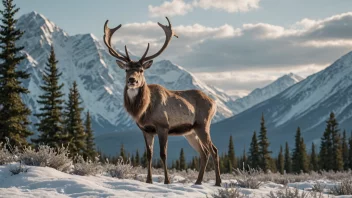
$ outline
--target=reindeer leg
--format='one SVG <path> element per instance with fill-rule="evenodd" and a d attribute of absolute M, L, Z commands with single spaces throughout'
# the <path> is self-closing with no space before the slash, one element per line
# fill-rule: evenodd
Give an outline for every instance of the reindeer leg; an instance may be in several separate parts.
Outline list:
<path fill-rule="evenodd" d="M 210 150 L 215 167 L 216 181 L 215 185 L 217 186 L 221 186 L 220 170 L 219 165 L 219 160 L 218 151 L 216 147 L 214 145 L 211 140 L 209 127 L 199 127 L 194 130 L 201 141 L 204 147 L 206 147 L 209 152 Z"/>
<path fill-rule="evenodd" d="M 164 184 L 170 184 L 170 183 L 167 166 L 167 155 L 168 137 L 168 130 L 164 129 L 157 129 L 158 136 L 159 140 L 160 150 L 160 157 L 163 163 L 165 179 L 164 182 Z"/>
<path fill-rule="evenodd" d="M 153 183 L 152 178 L 152 174 L 151 170 L 152 164 L 153 148 L 154 142 L 154 135 L 149 134 L 145 132 L 143 132 L 144 137 L 146 145 L 147 155 L 148 162 L 147 166 L 148 172 L 146 183 Z"/>
<path fill-rule="evenodd" d="M 190 133 L 192 134 L 186 135 L 185 136 L 191 146 L 199 153 L 200 157 L 200 165 L 199 174 L 196 182 L 195 183 L 195 184 L 200 185 L 202 182 L 205 170 L 208 162 L 209 156 L 209 152 L 202 144 L 195 133 L 195 132 Z"/>

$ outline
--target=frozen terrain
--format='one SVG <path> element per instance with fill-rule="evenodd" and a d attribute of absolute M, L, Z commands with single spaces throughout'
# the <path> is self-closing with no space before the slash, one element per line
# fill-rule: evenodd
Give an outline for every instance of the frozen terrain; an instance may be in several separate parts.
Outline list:
<path fill-rule="evenodd" d="M 152 184 L 130 179 L 119 179 L 106 176 L 81 176 L 64 173 L 48 167 L 33 167 L 29 166 L 28 172 L 16 175 L 12 175 L 9 170 L 13 164 L 0 166 L 0 197 L 122 197 L 126 198 L 131 197 L 186 197 L 190 198 L 203 197 L 212 197 L 212 194 L 217 193 L 219 189 L 225 189 L 222 187 L 215 187 L 212 179 L 200 185 L 194 185 L 193 181 L 189 182 L 181 182 L 185 179 L 180 176 L 172 176 L 173 183 L 169 185 L 162 184 L 162 176 L 158 175 L 153 176 L 154 183 Z M 266 182 L 258 189 L 238 188 L 238 191 L 247 197 L 268 197 L 271 191 L 276 192 L 285 189 L 283 185 L 270 182 Z M 312 187 L 317 183 L 314 181 L 304 181 L 306 182 L 288 183 L 290 189 L 298 188 L 300 192 L 311 193 Z M 325 180 L 319 180 L 320 184 L 324 187 L 325 191 L 335 186 L 336 182 Z M 229 183 L 236 183 L 236 180 L 233 179 L 229 180 L 223 180 L 223 186 Z M 335 197 L 332 195 L 322 194 L 318 197 Z M 352 197 L 351 196 L 337 196 L 336 197 Z"/>

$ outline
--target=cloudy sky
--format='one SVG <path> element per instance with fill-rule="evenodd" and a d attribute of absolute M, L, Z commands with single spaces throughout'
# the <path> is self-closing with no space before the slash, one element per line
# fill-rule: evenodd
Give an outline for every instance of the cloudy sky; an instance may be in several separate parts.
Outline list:
<path fill-rule="evenodd" d="M 34 10 L 44 15 L 66 31 L 71 35 L 82 33 L 92 33 L 101 39 L 103 34 L 103 25 L 106 19 L 110 19 L 109 26 L 113 27 L 122 24 L 122 29 L 113 37 L 117 47 L 122 49 L 125 43 L 134 54 L 141 55 L 149 42 L 151 46 L 150 53 L 156 52 L 164 41 L 164 33 L 155 22 L 167 23 L 164 16 L 168 16 L 179 38 L 173 38 L 168 48 L 159 59 L 168 59 L 192 72 L 208 83 L 219 87 L 233 94 L 243 95 L 258 87 L 263 87 L 277 78 L 287 73 L 292 72 L 305 77 L 323 69 L 344 54 L 352 50 L 352 0 L 167 0 L 127 0 L 63 0 L 59 1 L 49 0 L 16 0 L 17 5 L 21 8 L 20 14 L 27 13 Z"/>

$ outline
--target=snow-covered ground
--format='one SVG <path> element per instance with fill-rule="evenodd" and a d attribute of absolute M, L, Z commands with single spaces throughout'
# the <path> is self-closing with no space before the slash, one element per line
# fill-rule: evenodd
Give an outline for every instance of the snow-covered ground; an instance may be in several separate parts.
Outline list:
<path fill-rule="evenodd" d="M 163 180 L 161 175 L 153 175 L 154 184 L 149 184 L 135 180 L 127 179 L 119 179 L 106 176 L 81 176 L 64 173 L 48 167 L 41 167 L 27 166 L 28 171 L 17 175 L 12 175 L 9 170 L 15 165 L 8 165 L 0 166 L 0 197 L 121 197 L 125 198 L 130 197 L 185 197 L 191 198 L 202 197 L 212 197 L 212 194 L 217 193 L 219 189 L 223 189 L 223 187 L 214 187 L 214 181 L 211 180 L 200 185 L 195 185 L 192 183 L 185 183 L 181 182 L 184 178 L 177 176 L 172 177 L 173 183 L 169 185 L 163 184 Z M 252 189 L 238 188 L 239 191 L 248 197 L 268 197 L 271 191 L 276 192 L 285 189 L 283 185 L 270 182 L 267 182 L 258 189 Z M 312 181 L 291 183 L 287 185 L 293 188 L 298 188 L 301 193 L 304 189 L 308 193 L 316 182 Z M 330 188 L 336 184 L 325 180 L 319 181 L 324 188 Z M 235 182 L 234 180 L 223 180 L 223 185 L 226 186 L 226 183 Z M 325 194 L 321 197 L 333 197 L 335 196 Z M 352 196 L 337 196 L 340 197 L 352 197 Z"/>

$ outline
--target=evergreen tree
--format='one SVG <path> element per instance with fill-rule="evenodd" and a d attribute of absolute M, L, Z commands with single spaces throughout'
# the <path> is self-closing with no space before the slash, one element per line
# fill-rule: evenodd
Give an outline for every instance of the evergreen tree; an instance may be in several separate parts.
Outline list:
<path fill-rule="evenodd" d="M 266 172 L 271 169 L 271 159 L 270 155 L 271 151 L 269 151 L 269 146 L 270 144 L 267 137 L 267 131 L 266 129 L 264 116 L 262 113 L 261 122 L 261 126 L 259 136 L 259 145 L 260 163 L 260 168 L 264 171 Z"/>
<path fill-rule="evenodd" d="M 334 158 L 336 158 L 336 157 L 333 152 L 334 151 L 333 144 L 334 139 L 333 134 L 333 126 L 336 121 L 335 118 L 334 113 L 331 113 L 329 118 L 330 119 L 325 122 L 327 123 L 326 126 L 325 130 L 321 139 L 320 160 L 320 168 L 327 171 L 332 170 L 333 170 L 336 164 L 335 165 Z"/>
<path fill-rule="evenodd" d="M 287 173 L 291 173 L 292 171 L 292 164 L 289 148 L 288 144 L 286 141 L 285 150 L 285 155 L 284 164 L 284 168 L 286 172 Z"/>
<path fill-rule="evenodd" d="M 41 121 L 35 126 L 39 127 L 37 129 L 40 133 L 37 139 L 32 139 L 32 143 L 33 142 L 37 144 L 44 144 L 52 147 L 60 148 L 63 144 L 67 145 L 67 137 L 64 132 L 63 123 L 63 116 L 62 112 L 64 100 L 61 98 L 65 95 L 61 91 L 64 85 L 59 83 L 59 77 L 63 74 L 58 72 L 57 66 L 58 60 L 57 62 L 56 58 L 53 45 L 51 47 L 50 55 L 48 59 L 43 76 L 44 85 L 40 86 L 44 94 L 39 96 L 40 100 L 37 100 L 38 104 L 44 105 L 40 109 L 41 113 L 35 115 Z"/>
<path fill-rule="evenodd" d="M 145 168 L 147 167 L 148 163 L 147 155 L 147 151 L 145 150 L 142 157 L 141 161 L 141 165 Z"/>
<path fill-rule="evenodd" d="M 135 162 L 135 166 L 140 166 L 140 158 L 138 148 L 136 151 Z"/>
<path fill-rule="evenodd" d="M 180 164 L 179 160 L 176 160 L 176 170 L 180 170 Z"/>
<path fill-rule="evenodd" d="M 20 96 L 30 93 L 22 84 L 23 81 L 29 78 L 29 74 L 25 71 L 19 70 L 18 66 L 21 61 L 25 59 L 25 55 L 19 55 L 20 51 L 24 49 L 24 47 L 16 45 L 16 41 L 20 39 L 23 34 L 23 32 L 16 28 L 17 20 L 13 18 L 19 10 L 13 3 L 13 0 L 3 0 L 2 2 L 4 9 L 0 11 L 2 24 L 0 26 L 0 63 L 1 61 L 0 70 L 0 142 L 6 143 L 6 138 L 9 138 L 11 146 L 16 146 L 22 148 L 28 144 L 26 138 L 33 134 L 28 128 L 29 122 L 28 117 L 31 113 L 30 109 L 25 106 Z"/>
<path fill-rule="evenodd" d="M 176 169 L 176 165 L 174 160 L 172 160 L 171 170 L 172 169 Z"/>
<path fill-rule="evenodd" d="M 308 172 L 308 161 L 305 144 L 303 138 L 301 137 L 300 128 L 298 127 L 296 132 L 295 141 L 295 148 L 293 152 L 292 159 L 292 171 L 296 173 L 300 173 L 301 171 Z"/>
<path fill-rule="evenodd" d="M 232 171 L 232 169 L 233 166 L 233 168 L 237 168 L 237 163 L 235 153 L 233 141 L 232 136 L 231 134 L 229 141 L 228 152 L 228 159 L 231 163 L 232 166 L 232 167 L 231 166 L 231 168 L 229 167 L 227 167 L 231 169 L 230 174 Z M 229 163 L 227 164 L 229 165 Z"/>
<path fill-rule="evenodd" d="M 136 166 L 135 162 L 135 158 L 133 154 L 132 155 L 130 159 L 130 162 L 132 166 Z"/>
<path fill-rule="evenodd" d="M 277 160 L 278 158 L 277 167 L 278 171 L 282 174 L 284 174 L 284 167 L 285 169 L 284 164 L 284 160 L 283 149 L 281 145 L 280 147 L 280 151 L 278 155 L 278 156 Z"/>
<path fill-rule="evenodd" d="M 78 91 L 77 83 L 75 82 L 74 82 L 72 87 L 69 92 L 68 101 L 66 104 L 65 113 L 66 114 L 65 129 L 68 134 L 68 136 L 70 140 L 68 148 L 69 148 L 71 156 L 74 156 L 78 154 L 82 154 L 84 151 L 86 147 L 86 136 L 84 130 L 84 126 L 81 118 L 81 114 L 83 110 L 81 106 L 82 102 L 80 100 L 80 95 Z"/>
<path fill-rule="evenodd" d="M 332 138 L 333 158 L 334 163 L 333 168 L 333 170 L 338 171 L 342 171 L 344 167 L 343 157 L 342 150 L 341 138 L 339 132 L 337 119 L 336 121 L 334 113 L 331 113 L 330 116 L 331 130 L 332 134 Z"/>
<path fill-rule="evenodd" d="M 86 143 L 85 156 L 88 158 L 92 160 L 94 160 L 97 155 L 96 149 L 94 141 L 94 136 L 91 124 L 91 119 L 89 111 L 88 111 L 86 115 L 85 126 Z"/>
<path fill-rule="evenodd" d="M 243 170 L 247 169 L 248 163 L 247 156 L 246 155 L 246 151 L 245 147 L 244 147 L 242 159 L 242 165 L 241 163 L 242 170 Z"/>
<path fill-rule="evenodd" d="M 186 160 L 185 159 L 184 152 L 183 148 L 181 148 L 179 160 L 179 164 L 180 170 L 186 170 L 187 168 Z"/>
<path fill-rule="evenodd" d="M 344 164 L 344 170 L 348 170 L 349 166 L 349 155 L 348 142 L 347 137 L 345 129 L 343 132 L 342 145 L 342 152 Z"/>
<path fill-rule="evenodd" d="M 315 150 L 315 145 L 316 144 L 312 143 L 311 153 L 310 160 L 310 170 L 314 171 L 318 171 L 319 169 L 318 164 L 318 160 Z"/>
<path fill-rule="evenodd" d="M 249 152 L 249 161 L 251 168 L 257 169 L 260 168 L 260 161 L 259 150 L 259 146 L 257 140 L 256 132 L 254 131 L 252 138 L 252 139 Z"/>
<path fill-rule="evenodd" d="M 122 143 L 120 149 L 120 154 L 119 155 L 121 159 L 125 162 L 126 162 L 126 154 L 125 153 L 124 146 Z"/>
<path fill-rule="evenodd" d="M 349 169 L 352 169 L 352 133 L 351 131 L 351 135 L 349 139 L 349 160 L 348 158 L 349 164 Z"/>

